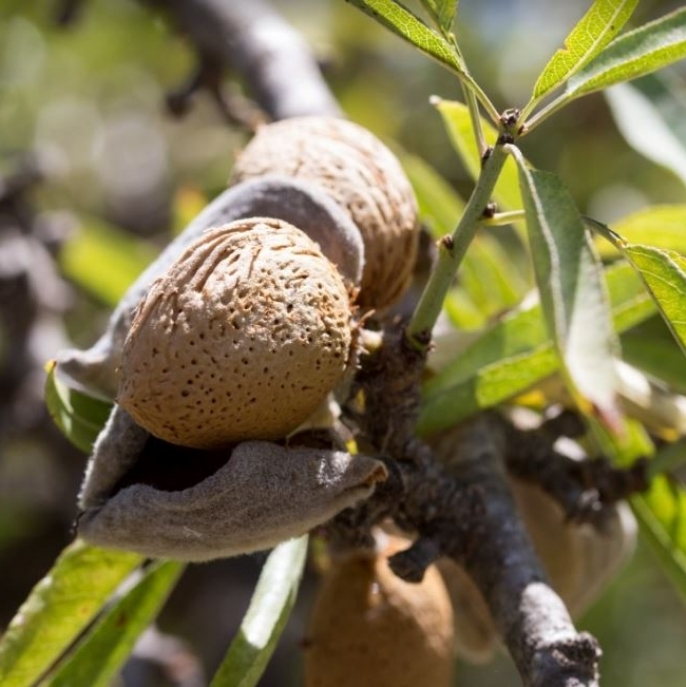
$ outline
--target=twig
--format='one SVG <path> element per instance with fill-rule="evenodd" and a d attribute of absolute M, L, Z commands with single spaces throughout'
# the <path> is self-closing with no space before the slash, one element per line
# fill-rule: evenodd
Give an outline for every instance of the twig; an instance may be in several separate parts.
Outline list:
<path fill-rule="evenodd" d="M 283 19 L 266 4 L 258 0 L 243 2 L 236 0 L 140 0 L 145 4 L 165 11 L 176 25 L 186 34 L 198 53 L 201 60 L 232 69 L 239 73 L 257 102 L 273 120 L 312 114 L 340 116 L 341 111 L 322 77 L 316 62 L 305 42 Z"/>
<path fill-rule="evenodd" d="M 337 542 L 350 541 L 385 518 L 392 518 L 399 527 L 418 536 L 413 546 L 388 560 L 395 573 L 409 581 L 420 581 L 427 566 L 441 556 L 448 556 L 464 568 L 478 586 L 490 610 L 501 637 L 510 652 L 526 687 L 594 687 L 597 683 L 598 645 L 590 635 L 576 632 L 563 602 L 549 585 L 515 505 L 507 483 L 504 464 L 505 434 L 496 416 L 484 415 L 462 429 L 445 434 L 432 445 L 436 452 L 415 437 L 413 429 L 419 402 L 418 392 L 425 354 L 409 346 L 399 322 L 385 332 L 383 345 L 363 361 L 358 379 L 364 393 L 365 413 L 359 419 L 362 439 L 390 457 L 388 463 L 397 469 L 393 496 L 382 489 L 355 511 L 341 514 L 331 526 Z"/>

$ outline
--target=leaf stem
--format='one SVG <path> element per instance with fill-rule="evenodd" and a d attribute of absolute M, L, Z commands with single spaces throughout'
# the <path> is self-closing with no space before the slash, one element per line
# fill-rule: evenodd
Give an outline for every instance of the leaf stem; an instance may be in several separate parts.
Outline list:
<path fill-rule="evenodd" d="M 479 110 L 479 104 L 474 92 L 463 83 L 461 83 L 464 96 L 468 109 L 472 125 L 476 140 L 479 155 L 483 158 L 488 148 L 488 144 L 485 137 Z"/>
<path fill-rule="evenodd" d="M 522 137 L 530 133 L 547 118 L 566 105 L 570 100 L 569 96 L 565 93 L 562 93 L 540 110 L 529 120 L 524 122 L 521 132 Z"/>
<path fill-rule="evenodd" d="M 517 221 L 525 219 L 525 210 L 514 210 L 495 214 L 491 217 L 482 219 L 480 223 L 483 226 L 487 226 L 491 227 L 498 226 L 503 226 L 511 224 Z"/>
<path fill-rule="evenodd" d="M 503 144 L 499 142 L 486 159 L 476 185 L 453 234 L 445 237 L 439 241 L 438 258 L 410 322 L 406 330 L 406 338 L 410 345 L 420 350 L 428 346 L 431 332 L 440 314 L 444 299 L 453 281 L 454 276 L 480 224 L 486 206 L 490 199 L 497 180 L 507 157 Z"/>

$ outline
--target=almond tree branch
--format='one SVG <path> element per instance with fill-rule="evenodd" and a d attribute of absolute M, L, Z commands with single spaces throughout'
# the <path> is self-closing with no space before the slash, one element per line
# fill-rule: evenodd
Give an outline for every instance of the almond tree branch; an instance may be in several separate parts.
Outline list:
<path fill-rule="evenodd" d="M 414 417 L 419 401 L 419 386 L 425 354 L 411 347 L 400 326 L 387 330 L 382 347 L 363 361 L 359 379 L 365 398 L 365 414 L 359 418 L 362 446 L 366 441 L 388 457 L 396 472 L 357 512 L 343 512 L 331 527 L 335 543 L 358 542 L 366 514 L 368 526 L 390 516 L 398 526 L 417 535 L 415 545 L 389 559 L 392 570 L 408 581 L 420 581 L 427 566 L 441 556 L 449 556 L 465 569 L 482 593 L 501 637 L 511 654 L 526 687 L 595 687 L 598 683 L 599 646 L 589 634 L 576 632 L 564 603 L 550 587 L 517 510 L 506 479 L 505 464 L 506 442 L 502 426 L 489 414 L 437 438 L 430 447 L 413 435 Z"/>
<path fill-rule="evenodd" d="M 142 0 L 144 4 L 165 12 L 171 20 L 187 37 L 198 53 L 201 63 L 210 63 L 234 70 L 240 75 L 257 102 L 273 120 L 304 115 L 341 115 L 340 109 L 323 78 L 307 44 L 296 31 L 265 3 L 259 0 Z"/>

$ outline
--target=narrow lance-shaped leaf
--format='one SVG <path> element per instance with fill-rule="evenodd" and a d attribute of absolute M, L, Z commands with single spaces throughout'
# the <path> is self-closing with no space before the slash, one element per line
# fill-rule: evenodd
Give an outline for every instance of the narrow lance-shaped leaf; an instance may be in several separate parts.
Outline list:
<path fill-rule="evenodd" d="M 139 635 L 146 629 L 158 614 L 184 568 L 183 564 L 175 562 L 157 562 L 141 572 L 139 581 L 124 593 L 103 615 L 77 647 L 42 684 L 42 687 L 70 687 L 74 685 L 87 685 L 91 687 L 108 687 L 129 656 Z"/>
<path fill-rule="evenodd" d="M 652 205 L 625 216 L 613 222 L 610 228 L 628 244 L 646 244 L 658 248 L 667 249 L 686 254 L 686 204 L 675 204 L 673 205 Z M 602 257 L 616 256 L 621 249 L 621 244 L 614 247 L 606 241 L 598 241 L 598 247 Z"/>
<path fill-rule="evenodd" d="M 677 252 L 641 245 L 626 245 L 623 249 L 624 253 L 639 272 L 660 310 L 666 322 L 682 349 L 686 354 L 686 258 Z"/>
<path fill-rule="evenodd" d="M 443 31 L 448 32 L 452 26 L 455 16 L 457 10 L 458 0 L 421 0 L 422 3 Z"/>
<path fill-rule="evenodd" d="M 119 585 L 143 560 L 135 554 L 99 549 L 77 541 L 64 551 L 46 577 L 38 583 L 11 622 L 0 644 L 0 684 L 4 687 L 28 687 L 34 684 L 85 628 Z"/>
<path fill-rule="evenodd" d="M 567 100 L 625 81 L 653 72 L 686 57 L 686 8 L 682 8 L 619 37 L 612 42 L 591 62 L 569 80 L 563 98 Z"/>
<path fill-rule="evenodd" d="M 602 266 L 593 249 L 591 238 L 585 229 L 580 215 L 569 193 L 555 175 L 531 169 L 517 149 L 511 148 L 518 166 L 535 272 L 544 316 L 552 339 L 561 359 L 570 390 L 581 410 L 587 414 L 597 414 L 610 426 L 619 426 L 620 416 L 616 401 L 616 377 L 613 360 L 620 347 L 612 325 L 609 303 L 602 276 Z"/>
<path fill-rule="evenodd" d="M 481 160 L 473 132 L 471 118 L 467 106 L 461 102 L 436 99 L 434 103 L 442 117 L 445 126 L 451 141 L 455 149 L 472 179 L 477 180 L 481 169 Z M 519 188 L 516 167 L 513 161 L 507 160 L 496 184 L 493 196 L 498 204 L 499 210 L 519 210 L 523 207 Z M 495 129 L 483 117 L 481 121 L 488 145 L 494 145 L 498 135 Z"/>
<path fill-rule="evenodd" d="M 596 0 L 565 40 L 565 46 L 554 54 L 538 78 L 534 87 L 532 100 L 538 100 L 579 71 L 611 41 L 625 24 L 638 4 L 638 0 Z"/>
<path fill-rule="evenodd" d="M 645 493 L 636 495 L 631 498 L 631 506 L 641 526 L 641 530 L 662 567 L 686 602 L 686 491 L 663 475 L 653 473 L 649 489 Z M 615 464 L 625 466 L 633 464 L 638 458 L 653 455 L 654 447 L 639 423 L 629 420 L 626 424 L 627 431 L 621 437 L 605 432 L 604 428 L 593 422 L 590 423 L 604 455 L 608 455 Z M 648 468 L 650 473 L 652 460 L 663 464 L 662 457 L 659 453 L 652 458 Z"/>
<path fill-rule="evenodd" d="M 686 186 L 686 141 L 672 131 L 658 109 L 649 98 L 639 90 L 628 84 L 619 84 L 604 93 L 618 128 L 625 139 L 634 149 L 650 160 L 672 171 Z"/>
<path fill-rule="evenodd" d="M 57 426 L 68 440 L 85 453 L 89 453 L 98 435 L 106 422 L 111 410 L 111 404 L 94 398 L 68 387 L 59 379 L 55 372 L 56 365 L 54 361 L 50 361 L 46 367 L 47 375 L 45 387 L 45 399 L 48 412 Z"/>
<path fill-rule="evenodd" d="M 642 526 L 642 530 L 663 568 L 681 594 L 682 598 L 686 603 L 686 491 L 663 476 L 653 478 L 648 494 L 633 497 L 631 504 Z"/>
<path fill-rule="evenodd" d="M 222 663 L 212 681 L 211 687 L 251 687 L 257 684 L 271 656 L 294 605 L 303 571 L 307 553 L 308 537 L 304 536 L 281 544 L 273 550 L 264 566 L 254 593 L 238 634 L 232 643 Z"/>
<path fill-rule="evenodd" d="M 435 374 L 425 383 L 421 413 L 417 427 L 420 434 L 427 435 L 448 428 L 483 409 L 495 406 L 523 392 L 558 370 L 559 362 L 544 324 L 540 304 L 531 304 L 509 314 L 456 355 L 451 353 L 456 347 L 449 334 L 435 339 L 436 347 L 429 359 L 429 365 Z M 625 331 L 656 313 L 656 307 L 635 271 L 629 264 L 621 262 L 605 271 L 612 307 L 614 326 L 618 332 Z"/>
<path fill-rule="evenodd" d="M 60 251 L 59 258 L 61 268 L 73 281 L 107 305 L 115 306 L 127 289 L 135 279 L 156 257 L 158 250 L 150 243 L 134 238 L 118 227 L 92 217 L 84 217 L 77 233 Z"/>
<path fill-rule="evenodd" d="M 464 66 L 459 56 L 448 41 L 429 27 L 419 18 L 400 4 L 391 0 L 345 0 L 363 11 L 397 35 L 416 47 L 445 66 L 461 75 L 465 75 Z"/>

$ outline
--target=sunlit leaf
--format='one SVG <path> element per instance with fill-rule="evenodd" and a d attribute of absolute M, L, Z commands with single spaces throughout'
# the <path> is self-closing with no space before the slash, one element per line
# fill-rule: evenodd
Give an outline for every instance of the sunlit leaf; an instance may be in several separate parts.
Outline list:
<path fill-rule="evenodd" d="M 250 604 L 239 631 L 211 683 L 211 687 L 251 687 L 257 684 L 271 656 L 295 602 L 306 559 L 308 536 L 281 543 L 273 550 L 264 566 Z"/>
<path fill-rule="evenodd" d="M 665 321 L 686 354 L 686 258 L 677 252 L 640 245 L 629 245 L 624 248 L 624 252 L 639 271 L 662 313 Z"/>
<path fill-rule="evenodd" d="M 671 130 L 659 109 L 651 100 L 639 90 L 628 84 L 618 84 L 604 93 L 618 128 L 628 143 L 637 151 L 650 160 L 674 172 L 686 186 L 686 142 Z M 686 118 L 686 109 L 682 115 Z"/>
<path fill-rule="evenodd" d="M 467 171 L 475 181 L 481 172 L 481 161 L 473 131 L 471 120 L 467 106 L 457 101 L 437 100 L 436 106 L 442 117 L 450 138 Z M 495 188 L 493 196 L 497 203 L 499 210 L 520 210 L 523 206 L 520 193 L 515 162 L 508 159 L 501 173 Z M 489 145 L 494 145 L 497 139 L 497 132 L 486 120 L 482 119 L 482 125 Z"/>
<path fill-rule="evenodd" d="M 80 685 L 91 687 L 107 687 L 130 655 L 137 639 L 156 617 L 183 570 L 183 564 L 175 562 L 155 562 L 141 572 L 140 580 L 107 609 L 91 630 L 75 649 L 41 685 L 45 687 L 69 687 Z"/>
<path fill-rule="evenodd" d="M 11 622 L 0 643 L 0 684 L 4 687 L 28 687 L 34 684 L 87 626 L 122 581 L 143 561 L 137 554 L 99 549 L 77 541 L 64 551 L 46 577 L 38 583 Z"/>
<path fill-rule="evenodd" d="M 46 367 L 47 375 L 45 387 L 45 400 L 49 414 L 62 433 L 77 447 L 86 453 L 90 453 L 92 446 L 110 414 L 111 404 L 70 388 L 57 377 L 55 361 L 50 361 Z"/>
<path fill-rule="evenodd" d="M 654 247 L 673 250 L 686 255 L 686 204 L 682 205 L 659 205 L 649 206 L 612 223 L 610 228 L 629 244 L 647 244 Z M 607 241 L 598 241 L 598 247 L 602 256 L 616 255 L 617 249 L 613 248 Z"/>
<path fill-rule="evenodd" d="M 481 410 L 492 407 L 521 393 L 559 369 L 559 359 L 555 352 L 544 323 L 541 306 L 537 304 L 529 304 L 509 314 L 453 357 L 448 364 L 439 369 L 433 368 L 436 374 L 425 383 L 423 389 L 424 394 L 418 429 L 423 434 L 427 435 L 447 428 Z M 656 307 L 634 270 L 626 263 L 619 263 L 605 271 L 615 330 L 622 332 L 634 326 L 656 313 Z"/>
<path fill-rule="evenodd" d="M 457 10 L 458 0 L 421 0 L 422 3 L 444 32 L 448 32 L 452 26 L 455 16 Z"/>
<path fill-rule="evenodd" d="M 460 74 L 464 74 L 464 68 L 458 55 L 450 43 L 411 12 L 393 0 L 345 0 L 360 9 L 397 35 L 416 47 L 448 68 Z"/>
<path fill-rule="evenodd" d="M 620 348 L 612 324 L 608 299 L 602 277 L 602 267 L 593 249 L 591 239 L 570 194 L 555 175 L 529 168 L 522 156 L 516 155 L 534 265 L 543 311 L 550 333 L 563 363 L 563 369 L 572 393 L 583 413 L 597 413 L 611 424 L 617 422 L 619 413 L 616 404 L 616 376 L 612 360 Z"/>
<path fill-rule="evenodd" d="M 134 237 L 120 229 L 95 218 L 83 221 L 76 236 L 65 243 L 60 253 L 60 264 L 66 276 L 107 305 L 114 307 L 137 276 L 152 262 L 159 252 L 153 245 Z"/>
<path fill-rule="evenodd" d="M 633 12 L 639 0 L 596 0 L 565 40 L 565 47 L 557 51 L 541 73 L 534 87 L 533 98 L 539 99 L 575 74 L 606 46 L 622 28 Z"/>
<path fill-rule="evenodd" d="M 682 8 L 623 35 L 613 41 L 593 60 L 566 83 L 565 98 L 570 99 L 629 80 L 634 79 L 662 68 L 686 57 L 686 8 Z"/>

